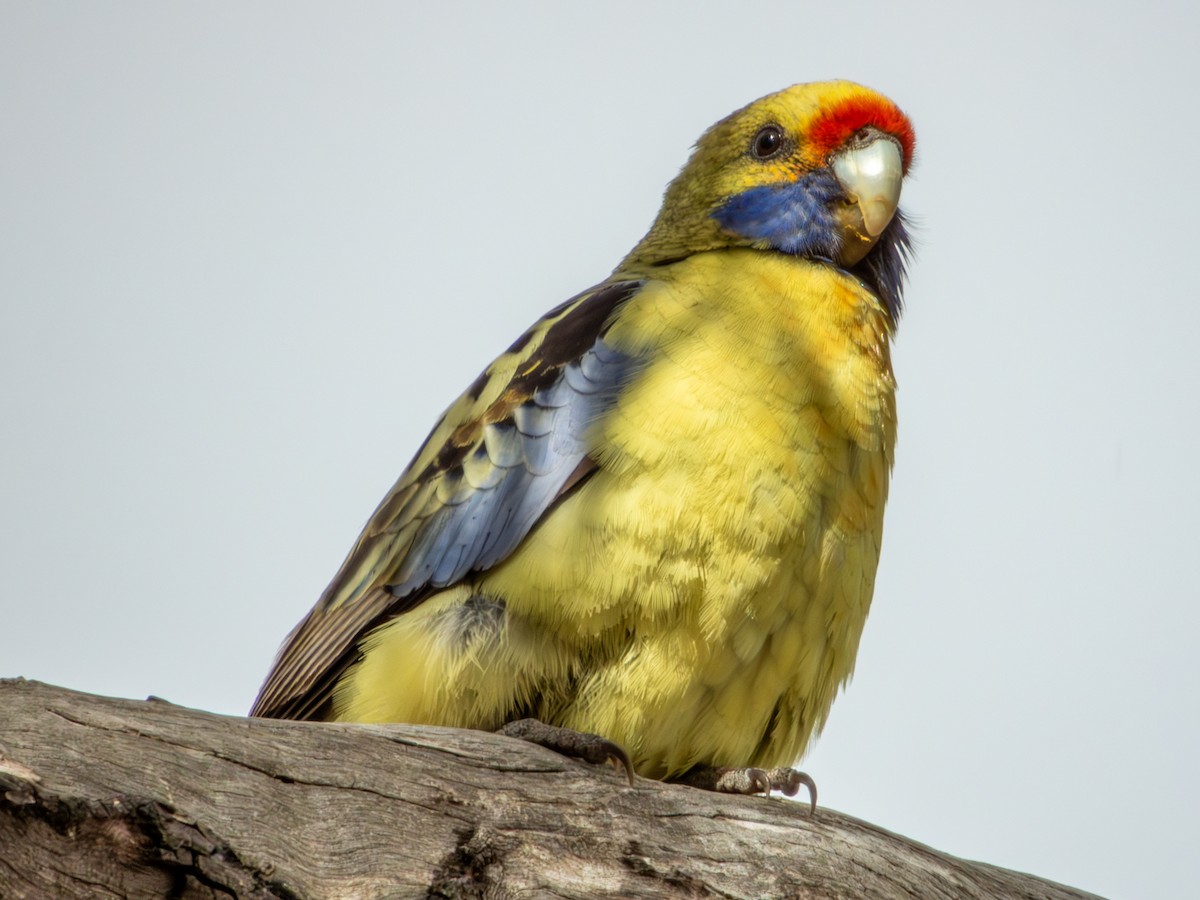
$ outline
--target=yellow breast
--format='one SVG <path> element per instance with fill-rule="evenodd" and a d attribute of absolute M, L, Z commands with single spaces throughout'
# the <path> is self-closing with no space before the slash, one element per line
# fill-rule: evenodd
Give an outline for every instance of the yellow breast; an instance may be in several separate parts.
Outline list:
<path fill-rule="evenodd" d="M 615 413 L 594 426 L 599 472 L 537 528 L 508 562 L 479 578 L 480 589 L 505 599 L 512 626 L 513 659 L 537 653 L 548 668 L 528 675 L 532 684 L 554 673 L 572 689 L 546 695 L 539 714 L 562 725 L 604 734 L 627 747 L 641 773 L 662 778 L 698 763 L 780 765 L 793 763 L 826 716 L 837 689 L 850 674 L 873 589 L 895 433 L 894 383 L 889 355 L 887 315 L 875 298 L 848 275 L 802 260 L 741 250 L 701 254 L 672 265 L 626 306 L 608 334 L 609 344 L 653 360 L 623 396 Z"/>

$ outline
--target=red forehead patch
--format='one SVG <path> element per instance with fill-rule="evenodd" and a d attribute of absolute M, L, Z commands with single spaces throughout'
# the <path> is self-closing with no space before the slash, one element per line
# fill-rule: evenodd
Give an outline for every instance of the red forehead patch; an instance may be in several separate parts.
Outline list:
<path fill-rule="evenodd" d="M 850 97 L 820 114 L 809 129 L 809 145 L 821 157 L 840 146 L 858 129 L 871 125 L 896 138 L 901 144 L 904 167 L 906 171 L 911 163 L 915 139 L 914 131 L 907 117 L 891 102 L 879 96 Z"/>

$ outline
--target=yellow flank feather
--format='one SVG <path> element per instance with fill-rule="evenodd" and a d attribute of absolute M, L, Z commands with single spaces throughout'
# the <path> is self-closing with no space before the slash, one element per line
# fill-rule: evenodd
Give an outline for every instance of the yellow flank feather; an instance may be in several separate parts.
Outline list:
<path fill-rule="evenodd" d="M 453 404 L 374 516 L 322 600 L 290 637 L 255 707 L 255 714 L 376 722 L 394 721 L 495 729 L 522 715 L 609 738 L 626 748 L 639 774 L 659 779 L 679 776 L 696 766 L 783 766 L 795 762 L 824 723 L 837 690 L 850 677 L 873 591 L 897 427 L 890 350 L 908 242 L 895 203 L 912 154 L 912 128 L 891 101 L 859 85 L 837 82 L 794 87 L 751 104 L 709 129 L 671 187 L 655 225 L 610 278 L 542 319 Z"/>

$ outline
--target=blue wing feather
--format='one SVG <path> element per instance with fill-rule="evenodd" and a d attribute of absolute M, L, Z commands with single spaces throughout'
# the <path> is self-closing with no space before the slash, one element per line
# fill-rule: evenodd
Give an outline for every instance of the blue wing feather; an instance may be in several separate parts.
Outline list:
<path fill-rule="evenodd" d="M 604 342 L 607 324 L 618 309 L 641 289 L 640 281 L 606 283 L 555 308 L 518 339 L 447 411 L 370 520 L 336 576 L 312 610 L 288 638 L 255 703 L 252 714 L 293 718 L 323 718 L 340 675 L 357 659 L 359 640 L 377 626 L 417 605 L 437 589 L 452 585 L 504 561 L 562 496 L 596 464 L 589 455 L 591 426 L 610 411 L 641 363 Z"/>
<path fill-rule="evenodd" d="M 593 422 L 612 408 L 636 361 L 597 340 L 579 359 L 566 365 L 553 381 L 513 410 L 511 422 L 485 426 L 481 445 L 462 462 L 462 475 L 446 473 L 436 495 L 419 519 L 423 519 L 400 571 L 387 584 L 392 595 L 402 598 L 422 586 L 444 587 L 462 579 L 471 569 L 487 569 L 511 553 L 553 501 L 588 451 L 588 428 Z M 520 428 L 521 421 L 541 434 L 527 436 Z"/>

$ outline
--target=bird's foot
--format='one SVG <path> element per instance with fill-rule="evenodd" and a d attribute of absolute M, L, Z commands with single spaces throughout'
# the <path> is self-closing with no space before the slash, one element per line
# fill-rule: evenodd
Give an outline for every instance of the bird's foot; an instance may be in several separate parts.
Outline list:
<path fill-rule="evenodd" d="M 817 790 L 814 780 L 805 773 L 789 767 L 780 767 L 769 769 L 750 767 L 737 768 L 731 767 L 697 766 L 672 781 L 678 783 L 716 792 L 748 795 L 778 791 L 790 797 L 797 794 L 801 786 L 807 788 L 810 798 L 810 812 L 815 813 L 817 798 Z"/>
<path fill-rule="evenodd" d="M 618 771 L 624 769 L 631 787 L 634 783 L 634 769 L 628 754 L 621 746 L 599 735 L 546 724 L 537 719 L 527 718 L 508 723 L 501 728 L 498 733 L 517 738 L 542 746 L 566 756 L 577 758 L 596 765 L 611 762 Z"/>

